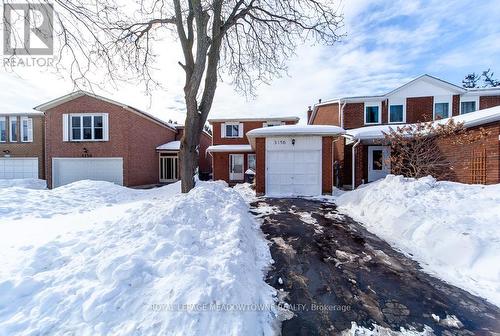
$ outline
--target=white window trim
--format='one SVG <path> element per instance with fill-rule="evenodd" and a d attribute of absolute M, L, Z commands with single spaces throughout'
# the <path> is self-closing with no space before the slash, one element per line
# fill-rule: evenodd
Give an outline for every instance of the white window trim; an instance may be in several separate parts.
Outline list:
<path fill-rule="evenodd" d="M 108 138 L 109 130 L 109 126 L 107 121 L 108 115 L 107 113 L 72 113 L 74 114 L 69 114 L 67 127 L 68 131 L 68 141 L 73 142 L 105 142 L 109 140 Z M 98 116 L 102 117 L 103 121 L 103 139 L 83 139 L 83 121 L 82 117 L 86 116 L 91 116 L 92 124 L 91 123 L 92 131 L 92 137 L 94 137 L 94 119 L 93 117 Z M 73 139 L 72 124 L 72 117 L 81 117 L 81 127 L 80 125 L 82 139 Z"/>
<path fill-rule="evenodd" d="M 19 134 L 18 130 L 19 130 L 18 124 L 18 120 L 17 116 L 11 117 L 13 116 L 9 117 L 9 141 L 12 142 L 18 142 L 19 140 Z M 13 140 L 12 132 L 12 128 L 13 130 L 12 124 L 15 120 L 16 124 L 16 128 L 15 126 L 16 134 L 16 140 Z"/>
<path fill-rule="evenodd" d="M 283 121 L 268 121 L 263 123 L 263 127 L 278 126 L 285 125 L 285 122 Z"/>
<path fill-rule="evenodd" d="M 433 120 L 436 120 L 436 110 L 435 108 L 437 103 L 448 103 L 448 117 L 446 118 L 452 117 L 453 113 L 452 96 L 434 96 L 433 99 Z"/>
<path fill-rule="evenodd" d="M 406 123 L 406 117 L 407 119 L 406 112 L 406 99 L 401 100 L 392 100 L 394 101 L 389 100 L 387 106 L 387 119 L 389 124 L 397 124 Z M 393 106 L 398 105 L 402 105 L 403 107 L 403 120 L 401 121 L 392 122 L 391 119 L 390 109 L 391 105 Z"/>
<path fill-rule="evenodd" d="M 381 102 L 377 102 L 379 103 L 364 103 L 363 113 L 364 115 L 364 125 L 377 125 L 382 123 L 382 113 Z M 372 123 L 367 123 L 366 118 L 366 108 L 369 107 L 373 107 L 376 106 L 378 107 L 378 122 Z"/>
<path fill-rule="evenodd" d="M 33 119 L 28 117 L 21 117 L 20 120 L 20 130 L 21 142 L 28 143 L 33 142 Z M 24 136 L 25 136 L 24 132 L 24 128 L 23 123 L 26 121 L 28 123 L 27 128 L 27 132 L 28 132 L 27 136 L 27 140 L 24 140 Z"/>
<path fill-rule="evenodd" d="M 223 124 L 224 132 L 224 137 L 227 138 L 238 138 L 242 137 L 240 134 L 241 129 L 240 124 L 239 122 L 227 122 Z M 228 136 L 227 133 L 226 126 L 238 126 L 238 135 L 234 136 Z"/>
<path fill-rule="evenodd" d="M 0 121 L 3 121 L 4 122 L 5 132 L 6 132 L 5 135 L 5 140 L 2 140 L 0 137 L 0 142 L 3 143 L 7 142 L 8 137 L 7 130 L 8 130 L 7 123 L 7 118 L 3 116 L 1 118 L 0 116 Z"/>
<path fill-rule="evenodd" d="M 460 96 L 459 109 L 459 114 L 462 115 L 462 102 L 475 102 L 476 108 L 475 112 L 476 111 L 479 109 L 479 96 L 470 97 L 466 97 Z"/>

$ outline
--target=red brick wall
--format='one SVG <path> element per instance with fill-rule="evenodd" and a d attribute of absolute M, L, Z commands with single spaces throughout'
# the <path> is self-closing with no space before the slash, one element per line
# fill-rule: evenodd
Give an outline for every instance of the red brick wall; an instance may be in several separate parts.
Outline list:
<path fill-rule="evenodd" d="M 486 138 L 471 144 L 460 145 L 452 143 L 450 139 L 440 141 L 439 146 L 443 154 L 448 160 L 452 167 L 451 176 L 450 180 L 463 183 L 471 183 L 471 165 L 472 151 L 486 149 L 486 184 L 493 184 L 500 183 L 500 142 L 499 138 L 500 130 L 500 122 L 489 124 L 482 127 L 490 133 Z M 476 127 L 469 130 L 475 133 L 479 131 L 480 127 Z"/>
<path fill-rule="evenodd" d="M 332 190 L 333 182 L 333 143 L 334 137 L 323 137 L 322 140 L 322 194 L 331 194 Z"/>
<path fill-rule="evenodd" d="M 388 101 L 387 99 L 383 101 L 382 101 L 381 105 L 382 113 L 382 122 L 383 124 L 387 124 L 388 122 Z"/>
<path fill-rule="evenodd" d="M 261 195 L 265 194 L 265 178 L 266 166 L 265 168 L 266 157 L 265 138 L 256 138 L 256 178 L 255 176 L 256 194 Z"/>
<path fill-rule="evenodd" d="M 500 96 L 481 96 L 480 99 L 479 103 L 479 107 L 480 109 L 484 109 L 493 107 L 498 106 L 500 105 Z"/>
<path fill-rule="evenodd" d="M 460 113 L 460 95 L 454 95 L 452 101 L 452 116 L 458 116 Z"/>
<path fill-rule="evenodd" d="M 158 156 L 155 147 L 175 139 L 175 131 L 136 114 L 121 107 L 89 96 L 83 96 L 55 107 L 46 112 L 46 150 L 45 157 L 47 184 L 52 186 L 52 157 L 82 157 L 84 147 L 88 149 L 88 153 L 94 158 L 105 157 L 122 157 L 124 166 L 124 185 L 129 186 L 158 183 L 159 179 Z M 62 131 L 62 115 L 66 113 L 93 113 L 109 113 L 109 141 L 103 142 L 64 142 Z"/>
<path fill-rule="evenodd" d="M 246 134 L 249 131 L 257 128 L 261 128 L 266 121 L 264 120 L 258 121 L 243 121 L 243 130 L 245 134 L 242 138 L 221 138 L 221 126 L 225 122 L 212 122 L 213 132 L 213 145 L 232 145 L 249 144 Z M 285 124 L 290 125 L 296 124 L 296 121 L 285 121 Z"/>
<path fill-rule="evenodd" d="M 329 125 L 340 126 L 339 115 L 339 103 L 331 103 L 333 104 L 320 106 L 317 109 L 314 120 L 311 124 L 318 125 Z"/>
<path fill-rule="evenodd" d="M 423 122 L 427 121 L 431 121 L 433 117 L 433 103 L 434 99 L 431 95 L 430 97 L 421 97 L 407 98 L 406 105 L 406 109 L 407 117 L 406 122 L 409 123 Z"/>
<path fill-rule="evenodd" d="M 364 103 L 347 103 L 344 108 L 344 129 L 349 129 L 358 128 L 364 126 Z"/>
<path fill-rule="evenodd" d="M 344 180 L 344 176 L 345 156 L 345 139 L 344 137 L 340 137 L 335 140 L 335 141 L 333 145 L 334 154 L 333 155 L 333 160 L 334 162 L 338 162 L 340 164 L 339 173 L 340 184 L 342 185 Z M 336 182 L 334 179 L 333 183 L 335 186 Z"/>
<path fill-rule="evenodd" d="M 224 153 L 212 153 L 214 165 L 213 166 L 213 180 L 221 180 L 225 181 L 230 184 L 240 183 L 244 180 L 230 180 L 229 175 L 229 154 L 244 154 L 244 173 L 248 168 L 248 154 L 253 154 L 255 153 L 241 152 L 226 152 Z"/>

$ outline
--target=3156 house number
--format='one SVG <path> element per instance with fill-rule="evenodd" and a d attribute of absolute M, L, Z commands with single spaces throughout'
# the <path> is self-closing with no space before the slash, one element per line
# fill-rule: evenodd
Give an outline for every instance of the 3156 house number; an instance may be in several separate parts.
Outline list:
<path fill-rule="evenodd" d="M 286 140 L 274 140 L 274 144 L 277 145 L 286 145 Z"/>

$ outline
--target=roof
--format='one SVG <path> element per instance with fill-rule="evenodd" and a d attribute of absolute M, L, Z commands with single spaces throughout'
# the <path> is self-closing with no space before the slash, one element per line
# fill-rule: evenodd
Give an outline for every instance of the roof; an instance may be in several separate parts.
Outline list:
<path fill-rule="evenodd" d="M 83 96 L 87 96 L 110 103 L 121 107 L 132 112 L 142 116 L 152 121 L 176 131 L 176 128 L 164 121 L 148 113 L 131 106 L 127 105 L 99 95 L 85 91 L 79 90 L 65 95 L 42 104 L 34 107 L 35 110 L 44 112 L 50 109 L 75 99 L 79 98 Z"/>
<path fill-rule="evenodd" d="M 25 112 L 11 112 L 13 113 L 5 112 L 0 112 L 0 116 L 41 116 L 45 115 L 41 112 L 35 111 L 29 111 Z"/>
<path fill-rule="evenodd" d="M 433 122 L 435 125 L 447 123 L 451 118 L 457 123 L 463 123 L 466 128 L 474 127 L 494 122 L 500 121 L 500 106 L 496 106 L 491 108 L 480 110 L 466 114 L 438 120 Z M 388 133 L 391 129 L 395 130 L 399 127 L 410 125 L 415 125 L 413 124 L 399 124 L 397 125 L 380 125 L 363 127 L 349 130 L 346 131 L 346 135 L 359 140 L 375 140 L 384 138 L 383 132 Z"/>
<path fill-rule="evenodd" d="M 228 122 L 232 121 L 236 122 L 255 121 L 293 121 L 297 122 L 301 119 L 300 118 L 295 116 L 288 116 L 280 117 L 274 116 L 276 117 L 272 117 L 250 118 L 224 118 L 208 119 L 209 123 L 218 122 Z"/>
<path fill-rule="evenodd" d="M 161 145 L 156 148 L 158 150 L 175 151 L 179 151 L 180 149 L 180 141 L 172 141 L 165 144 Z"/>
<path fill-rule="evenodd" d="M 208 147 L 206 151 L 211 153 L 214 152 L 253 152 L 252 146 L 248 145 L 213 145 Z"/>

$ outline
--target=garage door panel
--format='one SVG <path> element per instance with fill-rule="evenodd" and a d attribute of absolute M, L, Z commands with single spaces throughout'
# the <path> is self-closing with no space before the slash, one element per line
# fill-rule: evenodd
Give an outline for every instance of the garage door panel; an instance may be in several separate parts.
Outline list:
<path fill-rule="evenodd" d="M 118 184 L 123 185 L 123 158 L 53 158 L 53 183 L 54 187 L 60 186 L 81 180 L 89 179 L 91 180 L 106 181 Z"/>
<path fill-rule="evenodd" d="M 0 179 L 13 179 L 34 178 L 38 178 L 38 158 L 0 158 Z"/>

